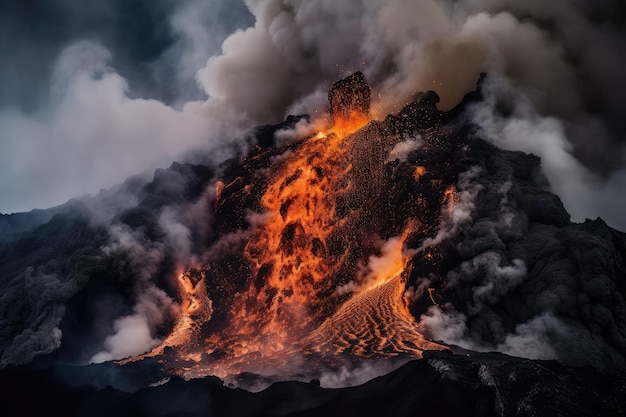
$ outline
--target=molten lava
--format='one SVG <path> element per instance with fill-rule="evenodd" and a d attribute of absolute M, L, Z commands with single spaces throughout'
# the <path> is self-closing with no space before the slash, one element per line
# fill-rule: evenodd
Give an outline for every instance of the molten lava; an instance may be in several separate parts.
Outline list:
<path fill-rule="evenodd" d="M 329 94 L 332 125 L 287 150 L 266 169 L 266 184 L 259 198 L 260 213 L 248 217 L 251 227 L 246 233 L 242 260 L 250 273 L 245 286 L 230 298 L 226 324 L 204 336 L 201 327 L 212 319 L 211 292 L 207 293 L 204 274 L 188 272 L 179 277 L 182 303 L 181 315 L 170 336 L 147 356 L 161 354 L 167 346 L 174 347 L 184 366 L 173 366 L 178 373 L 190 378 L 211 374 L 224 378 L 245 372 L 264 373 L 300 360 L 302 356 L 314 356 L 331 362 L 340 355 L 347 354 L 357 357 L 383 357 L 404 354 L 419 358 L 425 349 L 446 349 L 424 338 L 409 308 L 409 300 L 404 297 L 412 252 L 406 248 L 406 242 L 419 227 L 419 222 L 412 221 L 400 226 L 399 235 L 385 241 L 379 237 L 369 223 L 376 223 L 371 206 L 378 202 L 386 156 L 399 138 L 383 133 L 376 122 L 370 123 L 369 87 L 362 74 L 358 73 L 336 84 Z M 237 180 L 226 186 L 220 179 L 215 186 L 216 201 L 226 195 L 233 195 Z M 413 173 L 416 182 L 427 173 L 423 166 L 416 166 Z M 235 191 L 240 194 L 251 193 L 251 186 Z M 451 203 L 452 195 L 446 194 L 446 203 Z"/>
<path fill-rule="evenodd" d="M 382 248 L 382 256 L 370 256 L 369 271 L 352 297 L 343 304 L 334 315 L 327 319 L 306 339 L 305 344 L 310 351 L 332 357 L 345 352 L 364 357 L 381 356 L 392 356 L 401 353 L 407 353 L 420 358 L 423 350 L 441 350 L 442 346 L 427 340 L 423 337 L 415 320 L 409 311 L 409 301 L 404 297 L 405 289 L 405 278 L 408 273 L 407 265 L 409 260 L 404 247 L 404 240 L 412 231 L 408 227 L 404 236 L 390 239 Z"/>

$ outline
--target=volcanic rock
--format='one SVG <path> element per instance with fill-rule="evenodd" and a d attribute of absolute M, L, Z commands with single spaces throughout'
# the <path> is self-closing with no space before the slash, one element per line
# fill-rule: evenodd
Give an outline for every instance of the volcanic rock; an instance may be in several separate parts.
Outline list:
<path fill-rule="evenodd" d="M 226 417 L 247 416 L 325 416 L 351 417 L 370 415 L 404 417 L 419 415 L 430 415 L 446 417 L 524 416 L 626 416 L 623 402 L 626 395 L 626 377 L 608 377 L 590 368 L 569 368 L 552 361 L 534 361 L 493 353 L 460 352 L 456 355 L 439 352 L 427 352 L 423 360 L 410 362 L 387 375 L 376 378 L 362 385 L 340 389 L 327 389 L 319 386 L 319 381 L 306 382 L 279 382 L 262 391 L 254 393 L 237 388 L 229 388 L 216 378 L 205 378 L 186 381 L 177 377 L 165 378 L 154 373 L 153 366 L 136 364 L 126 368 L 115 365 L 93 365 L 81 368 L 61 366 L 51 370 L 28 373 L 12 369 L 0 375 L 0 388 L 5 396 L 0 406 L 1 415 L 24 416 L 90 416 L 151 416 L 182 415 L 194 417 L 217 415 Z M 24 401 L 21 393 L 25 392 L 35 401 Z M 121 381 L 134 381 L 122 386 Z M 101 377 L 109 375 L 109 383 Z"/>
<path fill-rule="evenodd" d="M 351 75 L 334 83 L 329 92 L 328 97 L 330 104 L 329 113 L 333 119 L 340 118 L 347 120 L 354 114 L 368 116 L 370 111 L 371 90 L 367 81 L 363 73 L 357 71 Z"/>

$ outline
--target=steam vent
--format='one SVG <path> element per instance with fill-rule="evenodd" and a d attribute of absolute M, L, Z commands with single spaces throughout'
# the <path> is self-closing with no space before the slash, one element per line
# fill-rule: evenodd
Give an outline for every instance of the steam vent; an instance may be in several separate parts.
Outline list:
<path fill-rule="evenodd" d="M 500 149 L 486 141 L 470 114 L 483 100 L 485 77 L 449 112 L 439 111 L 436 91 L 417 93 L 415 102 L 379 121 L 370 118 L 371 89 L 361 71 L 334 83 L 328 94 L 330 119 L 311 120 L 309 116 L 289 116 L 284 123 L 256 128 L 246 151 L 216 165 L 178 163 L 157 171 L 151 181 L 132 180 L 86 204 L 77 199 L 53 212 L 35 213 L 41 221 L 32 230 L 18 229 L 0 245 L 0 270 L 4 279 L 0 312 L 2 340 L 0 383 L 43 400 L 23 403 L 20 396 L 7 396 L 5 403 L 30 415 L 46 415 L 52 404 L 68 407 L 56 415 L 386 416 L 626 415 L 626 235 L 598 220 L 574 223 L 543 175 L 538 156 Z M 112 201 L 126 201 L 106 226 L 92 220 L 89 207 L 115 207 Z M 145 344 L 129 353 L 126 341 L 140 333 Z M 108 322 L 102 323 L 103 308 L 117 305 Z M 0 224 L 4 231 L 28 221 Z M 189 413 L 170 408 L 184 402 Z"/>

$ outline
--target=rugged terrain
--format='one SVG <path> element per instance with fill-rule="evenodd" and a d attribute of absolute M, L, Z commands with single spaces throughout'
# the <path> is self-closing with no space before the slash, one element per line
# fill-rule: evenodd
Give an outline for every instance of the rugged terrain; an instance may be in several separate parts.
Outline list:
<path fill-rule="evenodd" d="M 0 217 L 0 347 L 2 392 L 28 391 L 34 401 L 23 405 L 11 394 L 2 406 L 16 406 L 26 415 L 374 415 L 621 415 L 625 413 L 626 325 L 626 236 L 598 219 L 574 224 L 542 173 L 540 158 L 520 152 L 504 151 L 487 142 L 471 119 L 472 109 L 481 103 L 484 79 L 451 112 L 438 111 L 436 92 L 419 93 L 400 113 L 372 122 L 368 81 L 359 73 L 337 83 L 330 93 L 330 125 L 316 132 L 309 116 L 290 116 L 283 124 L 261 127 L 250 133 L 248 152 L 218 164 L 176 164 L 156 172 L 151 180 L 135 177 L 114 189 L 52 209 Z M 127 323 L 131 336 L 148 329 L 149 349 L 114 357 Z M 130 362 L 85 365 L 90 362 L 128 357 Z"/>

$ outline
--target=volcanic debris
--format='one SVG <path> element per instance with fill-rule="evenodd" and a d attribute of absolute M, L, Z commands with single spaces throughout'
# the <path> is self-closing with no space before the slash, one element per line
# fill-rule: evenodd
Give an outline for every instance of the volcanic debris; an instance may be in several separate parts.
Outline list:
<path fill-rule="evenodd" d="M 371 101 L 371 92 L 370 87 L 363 73 L 357 71 L 351 75 L 334 83 L 328 94 L 330 105 L 329 111 L 333 119 L 341 118 L 346 120 L 354 116 L 354 112 L 359 115 L 369 116 Z"/>

